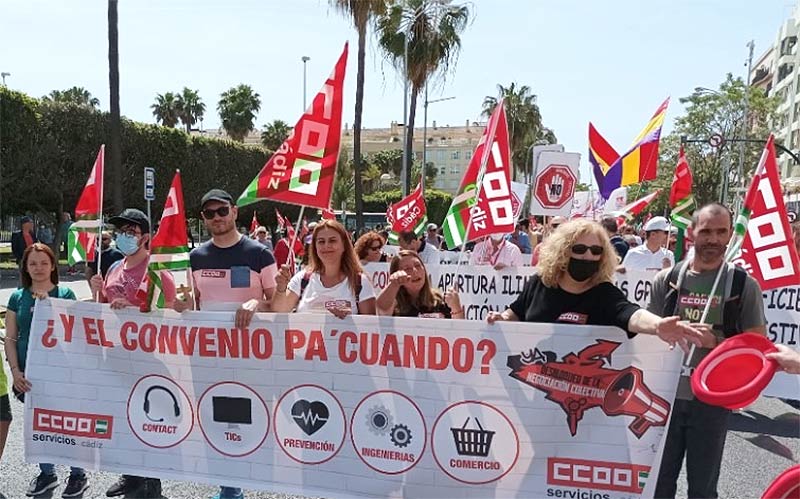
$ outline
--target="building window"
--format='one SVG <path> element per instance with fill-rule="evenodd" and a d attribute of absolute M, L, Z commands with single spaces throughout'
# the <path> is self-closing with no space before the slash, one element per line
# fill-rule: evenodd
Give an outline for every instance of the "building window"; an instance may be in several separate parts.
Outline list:
<path fill-rule="evenodd" d="M 440 167 L 439 170 L 439 175 L 445 175 L 446 170 L 445 167 Z"/>
<path fill-rule="evenodd" d="M 436 151 L 436 156 L 437 160 L 442 161 L 446 160 L 445 159 L 445 151 L 440 149 Z"/>
<path fill-rule="evenodd" d="M 451 166 L 450 169 L 450 174 L 452 175 L 456 175 L 460 174 L 460 168 L 457 166 Z"/>
<path fill-rule="evenodd" d="M 456 151 L 451 152 L 451 159 L 455 160 L 459 160 L 460 158 L 460 151 L 456 150 Z"/>
<path fill-rule="evenodd" d="M 465 151 L 465 159 L 469 161 L 472 157 L 472 150 L 469 150 Z"/>

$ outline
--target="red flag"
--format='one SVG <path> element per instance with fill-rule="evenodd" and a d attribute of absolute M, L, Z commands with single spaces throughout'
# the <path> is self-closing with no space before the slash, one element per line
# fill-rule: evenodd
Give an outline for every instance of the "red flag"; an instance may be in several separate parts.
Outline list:
<path fill-rule="evenodd" d="M 461 181 L 458 193 L 453 200 L 446 216 L 443 226 L 444 237 L 449 248 L 460 247 L 464 241 L 475 240 L 491 234 L 508 233 L 514 231 L 515 221 L 513 211 L 510 175 L 510 154 L 506 115 L 503 102 L 501 99 L 491 117 Z M 481 188 L 476 200 L 477 187 L 480 183 Z"/>
<path fill-rule="evenodd" d="M 254 209 L 253 216 L 250 227 L 250 233 L 253 234 L 260 225 L 257 219 L 256 212 Z"/>
<path fill-rule="evenodd" d="M 141 311 L 149 311 L 154 303 L 158 308 L 162 308 L 166 305 L 161 280 L 161 271 L 170 271 L 188 269 L 190 264 L 189 258 L 188 237 L 180 172 L 176 170 L 165 204 L 164 209 L 157 233 L 153 236 L 150 246 L 148 269 L 136 294 L 142 302 Z"/>
<path fill-rule="evenodd" d="M 685 153 L 683 145 L 680 146 L 679 158 L 670 192 L 669 202 L 671 208 L 674 208 L 679 202 L 692 194 L 692 189 L 693 179 Z"/>
<path fill-rule="evenodd" d="M 326 208 L 322 210 L 322 214 L 321 215 L 323 219 L 330 219 L 335 220 L 336 216 L 333 210 L 329 208 Z"/>
<path fill-rule="evenodd" d="M 276 218 L 276 222 L 278 230 L 283 230 L 284 228 L 285 223 L 284 222 L 284 218 L 280 213 L 277 208 L 275 208 Z"/>
<path fill-rule="evenodd" d="M 250 183 L 238 200 L 237 205 L 242 206 L 266 199 L 304 206 L 329 208 L 340 146 L 343 94 L 348 47 L 346 43 L 344 49 L 332 73 L 286 140 L 265 165 L 254 180 Z"/>
<path fill-rule="evenodd" d="M 772 134 L 768 140 L 758 168 L 757 168 L 736 225 L 737 233 L 745 230 L 743 226 L 746 222 L 746 227 L 740 253 L 732 260 L 744 268 L 757 280 L 764 291 L 775 288 L 800 284 L 800 267 L 797 250 L 793 242 L 792 234 L 782 194 Z"/>
<path fill-rule="evenodd" d="M 661 190 L 659 188 L 658 190 L 633 202 L 628 204 L 619 211 L 612 212 L 612 214 L 618 217 L 624 217 L 625 219 L 629 219 L 639 214 L 659 195 Z"/>
<path fill-rule="evenodd" d="M 307 217 L 304 216 L 302 220 L 301 232 L 299 237 L 297 238 L 303 241 L 305 237 L 309 232 Z"/>
<path fill-rule="evenodd" d="M 391 231 L 398 233 L 406 231 L 412 231 L 419 235 L 424 231 L 424 225 L 427 221 L 426 208 L 421 186 L 419 184 L 412 193 L 398 202 L 391 205 L 387 208 L 387 218 L 391 226 Z"/>
<path fill-rule="evenodd" d="M 104 170 L 104 154 L 105 146 L 101 145 L 90 175 L 80 196 L 75 209 L 76 222 L 71 226 L 68 236 L 68 261 L 70 265 L 83 261 L 94 262 L 96 254 L 95 248 L 97 235 L 102 221 L 103 188 Z"/>

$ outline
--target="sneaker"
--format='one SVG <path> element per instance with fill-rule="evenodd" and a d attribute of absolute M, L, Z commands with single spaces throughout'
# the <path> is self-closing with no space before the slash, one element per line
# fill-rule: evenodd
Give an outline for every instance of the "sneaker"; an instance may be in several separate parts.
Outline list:
<path fill-rule="evenodd" d="M 55 488 L 58 486 L 58 477 L 54 474 L 50 474 L 40 473 L 37 477 L 32 480 L 25 494 L 30 497 L 37 496 Z"/>
<path fill-rule="evenodd" d="M 133 493 L 139 490 L 144 483 L 142 478 L 128 475 L 121 475 L 119 479 L 113 484 L 109 488 L 106 492 L 106 497 L 115 497 Z"/>
<path fill-rule="evenodd" d="M 81 497 L 85 491 L 89 488 L 87 477 L 83 474 L 79 475 L 70 475 L 67 481 L 67 485 L 62 494 L 62 498 L 68 498 Z"/>

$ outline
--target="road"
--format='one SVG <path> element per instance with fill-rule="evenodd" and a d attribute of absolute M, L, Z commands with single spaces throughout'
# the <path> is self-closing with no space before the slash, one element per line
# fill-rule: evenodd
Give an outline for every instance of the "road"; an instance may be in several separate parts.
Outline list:
<path fill-rule="evenodd" d="M 800 411 L 777 399 L 761 398 L 751 406 L 732 415 L 723 462 L 719 487 L 720 498 L 758 498 L 773 478 L 782 471 L 800 460 Z M 0 462 L 0 492 L 11 498 L 22 498 L 27 484 L 38 473 L 35 465 L 25 464 L 23 456 L 22 422 L 20 417 L 22 410 L 22 405 L 14 401 L 12 409 L 17 418 L 13 423 L 6 451 Z M 164 481 L 164 496 L 176 499 L 189 499 L 210 497 L 217 491 L 212 487 L 184 482 Z M 117 477 L 107 472 L 91 473 L 91 489 L 85 497 L 104 497 L 104 491 Z M 63 283 L 73 289 L 79 298 L 89 297 L 89 288 L 85 281 L 78 277 L 66 277 Z M 289 496 L 264 492 L 253 492 L 246 495 L 251 498 L 276 498 Z M 4 281 L 0 294 L 0 303 L 5 303 L 15 286 L 7 287 Z M 679 497 L 686 497 L 685 473 L 679 483 Z M 60 468 L 63 476 L 65 470 Z"/>

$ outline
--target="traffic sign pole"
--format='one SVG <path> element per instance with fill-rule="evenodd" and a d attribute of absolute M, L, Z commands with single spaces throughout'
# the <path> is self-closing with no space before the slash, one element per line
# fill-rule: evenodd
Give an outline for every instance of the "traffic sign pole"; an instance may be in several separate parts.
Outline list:
<path fill-rule="evenodd" d="M 152 239 L 152 228 L 151 207 L 151 203 L 155 198 L 154 194 L 155 182 L 155 169 L 150 167 L 144 167 L 144 198 L 147 203 L 147 213 L 150 239 Z"/>

